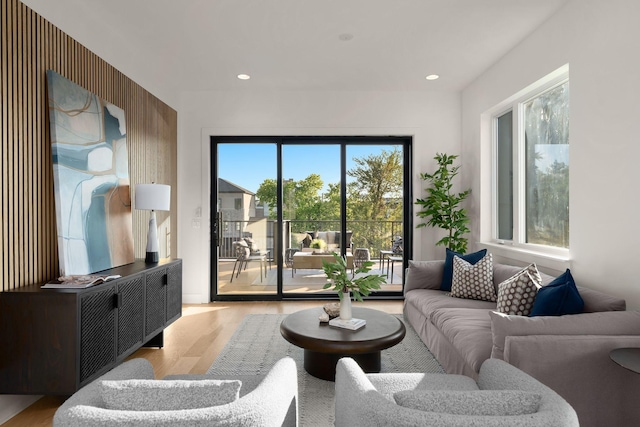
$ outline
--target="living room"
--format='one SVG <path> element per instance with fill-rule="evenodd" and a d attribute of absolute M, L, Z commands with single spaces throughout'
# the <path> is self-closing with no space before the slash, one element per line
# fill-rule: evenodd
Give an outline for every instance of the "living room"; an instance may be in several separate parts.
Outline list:
<path fill-rule="evenodd" d="M 188 304 L 210 303 L 209 243 L 205 223 L 212 216 L 209 200 L 209 137 L 213 135 L 410 135 L 413 139 L 413 170 L 417 173 L 434 169 L 433 155 L 438 152 L 460 154 L 461 172 L 459 187 L 473 189 L 466 204 L 471 218 L 470 249 L 488 248 L 501 260 L 521 265 L 535 261 L 542 271 L 557 275 L 569 267 L 578 284 L 627 300 L 627 311 L 640 309 L 640 287 L 636 286 L 633 254 L 637 226 L 605 235 L 612 225 L 634 224 L 638 203 L 634 198 L 640 173 L 634 163 L 639 150 L 633 125 L 640 113 L 635 94 L 640 92 L 638 79 L 640 32 L 636 23 L 640 13 L 640 4 L 632 0 L 585 0 L 536 2 L 546 6 L 543 10 L 530 6 L 528 1 L 517 2 L 521 14 L 536 14 L 535 25 L 520 34 L 512 28 L 520 26 L 517 16 L 507 17 L 516 23 L 508 31 L 483 21 L 492 42 L 503 42 L 502 50 L 460 86 L 450 87 L 447 75 L 439 70 L 415 70 L 427 89 L 413 90 L 413 83 L 375 88 L 362 84 L 291 88 L 262 82 L 259 73 L 248 70 L 230 70 L 233 80 L 226 86 L 216 83 L 203 89 L 191 85 L 188 72 L 178 83 L 159 64 L 173 59 L 182 48 L 166 40 L 166 51 L 147 50 L 117 37 L 116 25 L 103 18 L 106 6 L 70 0 L 64 3 L 26 0 L 25 4 L 162 101 L 177 112 L 176 205 L 171 256 L 183 259 L 183 303 Z M 552 257 L 492 244 L 492 152 L 488 111 L 568 63 L 571 86 L 571 114 L 570 233 L 569 256 Z M 413 258 L 417 260 L 444 259 L 444 248 L 433 246 L 440 234 L 432 228 L 413 229 Z M 337 50 L 368 36 L 343 26 L 330 25 Z M 148 20 L 137 42 L 161 34 L 161 28 L 174 22 Z M 479 7 L 495 14 L 510 1 L 464 2 L 459 7 Z M 201 53 L 198 62 L 185 68 L 208 69 L 217 60 Z M 377 64 L 371 59 L 355 68 L 356 73 L 371 73 Z M 216 33 L 221 43 L 233 50 L 234 35 Z M 367 17 L 367 4 L 353 1 L 353 11 Z M 402 27 L 402 6 L 387 19 L 397 19 L 395 26 Z M 426 82 L 423 73 L 441 73 L 440 80 Z M 138 225 L 137 245 L 145 240 L 145 226 Z M 414 178 L 413 195 L 422 195 L 422 183 Z M 234 79 L 239 72 L 253 73 L 249 81 Z M 353 31 L 353 41 L 340 41 L 338 35 Z M 439 42 L 446 41 L 446 26 L 440 24 Z M 16 261 L 15 270 L 22 270 L 29 261 Z M 136 13 L 156 16 L 141 5 Z M 429 54 L 429 48 L 414 51 L 413 55 Z M 469 34 L 457 33 L 448 37 L 470 38 Z M 131 6 L 121 2 L 123 16 Z M 390 24 L 374 20 L 377 29 Z M 286 14 L 278 13 L 278 22 L 287 20 Z M 248 58 L 245 67 L 259 67 Z M 198 22 L 213 31 L 216 25 Z M 474 64 L 455 63 L 461 69 Z M 383 50 L 375 61 L 384 61 Z M 10 197 L 3 191 L 3 205 Z M 519 34 L 510 40 L 503 34 Z M 336 74 L 341 67 L 339 61 L 333 70 Z M 193 227 L 194 221 L 200 221 L 201 228 Z M 301 52 L 296 61 L 306 61 Z M 185 10 L 203 5 L 191 4 Z M 54 254 L 47 261 L 55 264 Z M 49 251 L 55 253 L 54 241 Z M 184 19 L 197 19 L 189 14 Z"/>

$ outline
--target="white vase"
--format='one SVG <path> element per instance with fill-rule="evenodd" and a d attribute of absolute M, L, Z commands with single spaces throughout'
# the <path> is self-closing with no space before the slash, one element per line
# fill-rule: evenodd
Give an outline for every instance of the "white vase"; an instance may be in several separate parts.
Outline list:
<path fill-rule="evenodd" d="M 352 304 L 350 294 L 350 292 L 344 292 L 342 300 L 340 302 L 340 319 L 345 320 L 352 320 Z"/>

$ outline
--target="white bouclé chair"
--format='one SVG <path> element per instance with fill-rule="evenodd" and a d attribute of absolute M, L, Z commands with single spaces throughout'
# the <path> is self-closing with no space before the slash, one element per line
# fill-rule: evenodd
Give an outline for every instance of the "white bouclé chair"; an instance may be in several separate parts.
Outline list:
<path fill-rule="evenodd" d="M 467 376 L 446 374 L 398 373 L 365 374 L 352 358 L 343 358 L 338 361 L 336 370 L 335 427 L 372 427 L 435 426 L 458 427 L 466 426 L 483 427 L 579 427 L 578 418 L 572 407 L 559 395 L 527 374 L 501 360 L 489 359 L 481 366 L 477 382 Z"/>
<path fill-rule="evenodd" d="M 207 375 L 176 375 L 164 378 L 168 380 L 200 380 L 211 379 L 240 380 L 241 386 L 238 399 L 224 405 L 178 410 L 125 410 L 107 409 L 104 399 L 104 381 L 133 380 L 154 380 L 153 366 L 145 359 L 134 359 L 123 363 L 78 391 L 59 407 L 54 417 L 54 427 L 94 426 L 106 427 L 119 426 L 243 426 L 297 426 L 297 414 L 298 391 L 296 365 L 293 359 L 287 357 L 278 361 L 265 376 L 227 377 Z"/>

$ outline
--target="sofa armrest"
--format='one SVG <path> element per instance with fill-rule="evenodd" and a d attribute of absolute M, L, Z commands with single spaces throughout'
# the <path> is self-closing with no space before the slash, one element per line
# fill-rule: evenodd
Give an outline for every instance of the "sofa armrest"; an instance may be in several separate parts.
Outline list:
<path fill-rule="evenodd" d="M 505 343 L 504 357 L 506 361 L 532 376 L 558 393 L 574 408 L 579 415 L 581 425 L 615 425 L 620 426 L 635 425 L 640 418 L 640 408 L 637 404 L 637 392 L 640 388 L 640 375 L 631 372 L 612 361 L 608 355 L 612 349 L 624 347 L 640 347 L 640 335 L 529 335 L 507 337 Z"/>
<path fill-rule="evenodd" d="M 103 400 L 100 394 L 99 383 L 103 380 L 153 379 L 154 375 L 153 367 L 148 360 L 141 358 L 136 358 L 125 362 L 117 366 L 110 371 L 85 386 L 76 392 L 59 407 L 54 416 L 53 425 L 70 425 L 69 415 L 73 408 L 79 406 L 104 406 Z"/>
<path fill-rule="evenodd" d="M 544 335 L 640 335 L 640 312 L 632 311 L 620 311 L 585 313 L 572 315 L 556 316 L 544 316 L 532 317 L 508 315 L 490 311 L 493 344 L 491 358 L 504 359 L 505 345 L 505 338 L 515 336 Z"/>
<path fill-rule="evenodd" d="M 444 260 L 428 261 L 421 261 L 409 260 L 408 268 L 407 268 L 404 291 L 405 294 L 414 289 L 432 289 L 439 290 L 441 285 L 444 267 Z"/>

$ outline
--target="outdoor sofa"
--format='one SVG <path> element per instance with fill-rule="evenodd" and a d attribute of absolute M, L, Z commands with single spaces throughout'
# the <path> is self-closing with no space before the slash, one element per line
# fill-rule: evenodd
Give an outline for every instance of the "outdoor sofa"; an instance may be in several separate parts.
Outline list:
<path fill-rule="evenodd" d="M 341 237 L 341 231 L 307 231 L 305 236 L 300 243 L 300 249 L 304 251 L 308 249 L 311 250 L 310 246 L 311 242 L 315 239 L 321 240 L 325 242 L 326 246 L 324 250 L 331 252 L 335 251 L 340 253 Z M 347 252 L 350 252 L 352 247 L 352 231 L 346 231 L 346 244 Z"/>
<path fill-rule="evenodd" d="M 584 304 L 583 314 L 531 317 L 496 313 L 496 302 L 451 297 L 449 292 L 441 289 L 445 261 L 410 261 L 406 277 L 404 309 L 404 316 L 447 372 L 477 378 L 482 363 L 489 358 L 503 359 L 550 387 L 566 400 L 577 412 L 581 426 L 640 426 L 640 407 L 637 403 L 640 375 L 632 373 L 613 362 L 609 356 L 611 350 L 622 347 L 640 347 L 640 312 L 625 311 L 626 301 L 589 288 L 577 287 Z M 493 263 L 493 284 L 496 290 L 501 282 L 522 271 L 523 267 Z M 549 284 L 554 278 L 541 272 L 543 285 Z"/>

